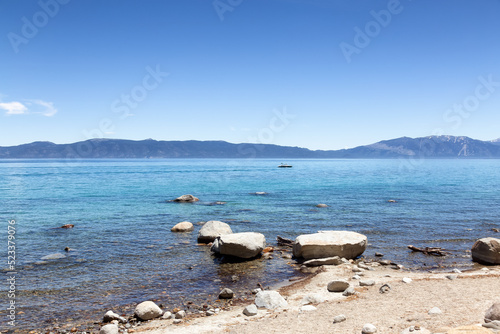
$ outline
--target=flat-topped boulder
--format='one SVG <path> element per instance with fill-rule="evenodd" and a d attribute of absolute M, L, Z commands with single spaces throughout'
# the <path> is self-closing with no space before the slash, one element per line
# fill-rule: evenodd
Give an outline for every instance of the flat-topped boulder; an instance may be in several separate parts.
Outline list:
<path fill-rule="evenodd" d="M 472 257 L 473 261 L 484 264 L 494 265 L 496 264 L 500 264 L 500 239 L 488 237 L 477 240 L 472 247 L 471 252 Z"/>
<path fill-rule="evenodd" d="M 199 201 L 199 199 L 193 195 L 187 194 L 188 195 L 183 195 L 173 200 L 175 202 L 182 202 L 186 203 L 191 202 L 195 202 Z"/>
<path fill-rule="evenodd" d="M 366 250 L 367 244 L 367 236 L 355 232 L 347 231 L 320 231 L 317 233 L 297 236 L 293 246 L 293 255 L 296 257 L 301 257 L 305 259 L 314 259 L 338 256 L 339 258 L 353 259 L 361 255 Z"/>
<path fill-rule="evenodd" d="M 244 232 L 242 233 L 238 233 L 222 235 L 216 238 L 212 246 L 211 250 L 217 254 L 237 257 L 247 259 L 255 257 L 260 254 L 265 247 L 266 242 L 264 234 L 252 232 Z"/>
<path fill-rule="evenodd" d="M 232 234 L 231 227 L 227 224 L 223 222 L 219 221 L 209 221 L 203 225 L 199 232 L 197 239 L 199 243 L 208 243 L 212 242 L 219 236 L 228 234 Z"/>

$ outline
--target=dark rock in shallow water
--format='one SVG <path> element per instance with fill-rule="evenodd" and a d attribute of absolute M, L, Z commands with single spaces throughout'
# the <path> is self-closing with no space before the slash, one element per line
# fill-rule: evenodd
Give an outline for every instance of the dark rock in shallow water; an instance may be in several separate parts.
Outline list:
<path fill-rule="evenodd" d="M 64 224 L 66 225 L 62 225 L 61 228 L 68 229 L 73 228 L 74 226 L 74 224 Z"/>
<path fill-rule="evenodd" d="M 234 293 L 231 289 L 227 288 L 224 288 L 219 294 L 219 299 L 230 299 L 234 297 Z"/>

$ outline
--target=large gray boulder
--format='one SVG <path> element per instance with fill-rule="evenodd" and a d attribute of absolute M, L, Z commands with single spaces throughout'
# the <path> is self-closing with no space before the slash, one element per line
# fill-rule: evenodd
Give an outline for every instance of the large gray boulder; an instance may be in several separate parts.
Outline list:
<path fill-rule="evenodd" d="M 217 237 L 222 235 L 231 234 L 232 231 L 229 225 L 223 222 L 219 221 L 209 221 L 203 225 L 198 234 L 198 239 L 197 237 L 199 243 L 209 243 L 214 241 Z"/>
<path fill-rule="evenodd" d="M 293 253 L 295 257 L 301 257 L 307 259 L 314 259 L 338 256 L 339 258 L 353 259 L 361 255 L 366 250 L 367 244 L 367 236 L 355 232 L 345 231 L 320 231 L 317 233 L 297 236 L 293 246 Z"/>
<path fill-rule="evenodd" d="M 236 257 L 247 259 L 255 257 L 260 254 L 265 247 L 266 240 L 264 235 L 260 233 L 250 232 L 240 233 L 228 234 L 220 236 L 215 239 L 211 249 L 211 251 L 221 255 L 235 256 Z"/>
<path fill-rule="evenodd" d="M 484 264 L 494 265 L 496 264 L 500 264 L 500 239 L 488 237 L 477 240 L 472 247 L 471 252 L 473 261 Z"/>
<path fill-rule="evenodd" d="M 134 312 L 137 317 L 142 320 L 148 320 L 156 318 L 162 315 L 164 313 L 163 312 L 154 302 L 150 301 L 146 301 L 137 305 Z"/>
<path fill-rule="evenodd" d="M 260 291 L 255 298 L 255 305 L 259 308 L 265 308 L 271 310 L 279 308 L 284 308 L 288 307 L 287 301 L 276 291 Z"/>

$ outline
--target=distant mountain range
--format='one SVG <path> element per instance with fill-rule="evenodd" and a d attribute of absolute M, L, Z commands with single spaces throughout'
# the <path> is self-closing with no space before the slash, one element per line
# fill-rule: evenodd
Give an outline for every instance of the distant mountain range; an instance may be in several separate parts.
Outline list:
<path fill-rule="evenodd" d="M 56 144 L 49 142 L 38 142 L 8 147 L 0 147 L 0 159 L 85 159 L 108 158 L 117 159 L 126 158 L 130 159 L 137 158 L 283 158 L 306 158 L 317 159 L 340 158 L 402 158 L 406 157 L 425 158 L 500 158 L 500 139 L 489 141 L 482 141 L 460 136 L 428 136 L 430 137 L 413 138 L 405 137 L 378 142 L 373 144 L 340 150 L 310 150 L 305 148 L 282 146 L 267 144 L 235 144 L 222 141 L 158 141 L 150 139 L 139 141 L 112 139 L 95 139 L 69 144 Z"/>

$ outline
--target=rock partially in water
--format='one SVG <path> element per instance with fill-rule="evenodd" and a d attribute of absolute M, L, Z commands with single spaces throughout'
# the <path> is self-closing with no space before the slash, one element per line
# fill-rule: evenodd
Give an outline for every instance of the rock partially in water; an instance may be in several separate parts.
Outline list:
<path fill-rule="evenodd" d="M 53 253 L 55 254 L 50 254 L 45 256 L 40 259 L 42 260 L 54 260 L 59 259 L 66 258 L 66 255 L 59 253 Z"/>
<path fill-rule="evenodd" d="M 329 206 L 326 204 L 320 203 L 322 204 L 317 204 L 316 207 L 319 208 L 326 208 Z"/>
<path fill-rule="evenodd" d="M 232 256 L 245 259 L 253 258 L 260 254 L 265 247 L 265 237 L 262 233 L 248 232 L 244 232 L 242 233 L 228 234 L 217 237 L 212 246 L 211 250 L 218 254 Z"/>
<path fill-rule="evenodd" d="M 367 237 L 359 233 L 347 231 L 321 231 L 314 234 L 299 235 L 296 239 L 293 246 L 293 253 L 295 257 L 302 257 L 306 259 L 313 259 L 338 256 L 348 259 L 353 259 L 361 255 L 366 250 L 367 244 Z"/>
<path fill-rule="evenodd" d="M 190 203 L 199 201 L 199 199 L 193 195 L 187 194 L 188 195 L 183 195 L 173 200 L 175 201 L 173 202 L 177 202 Z"/>
<path fill-rule="evenodd" d="M 114 320 L 117 320 L 118 322 L 125 323 L 127 322 L 127 320 L 119 315 L 115 313 L 111 310 L 107 311 L 109 312 L 106 312 L 103 318 L 103 322 L 105 323 L 110 322 Z"/>
<path fill-rule="evenodd" d="M 66 225 L 62 225 L 61 228 L 65 229 L 69 229 L 74 228 L 74 224 L 64 224 Z"/>
<path fill-rule="evenodd" d="M 148 320 L 156 318 L 162 315 L 164 313 L 163 312 L 154 302 L 150 301 L 146 301 L 137 305 L 135 309 L 134 313 L 139 319 L 144 320 Z"/>
<path fill-rule="evenodd" d="M 490 238 L 483 238 L 476 241 L 472 247 L 471 251 L 472 253 L 472 260 L 479 263 L 491 265 L 500 264 L 500 239 L 493 238 L 489 237 Z"/>
<path fill-rule="evenodd" d="M 314 259 L 308 260 L 303 262 L 303 264 L 310 267 L 326 265 L 339 265 L 343 263 L 340 257 L 336 256 L 332 257 L 330 257 L 318 259 Z"/>
<path fill-rule="evenodd" d="M 209 243 L 214 241 L 218 237 L 222 235 L 231 234 L 233 233 L 230 226 L 226 223 L 219 221 L 208 221 L 203 225 L 198 234 L 197 241 L 200 243 Z"/>
<path fill-rule="evenodd" d="M 173 232 L 190 232 L 194 230 L 194 227 L 192 223 L 190 222 L 185 221 L 177 224 L 170 230 Z"/>
<path fill-rule="evenodd" d="M 230 299 L 234 297 L 234 293 L 231 289 L 227 288 L 224 288 L 219 294 L 219 299 Z"/>

